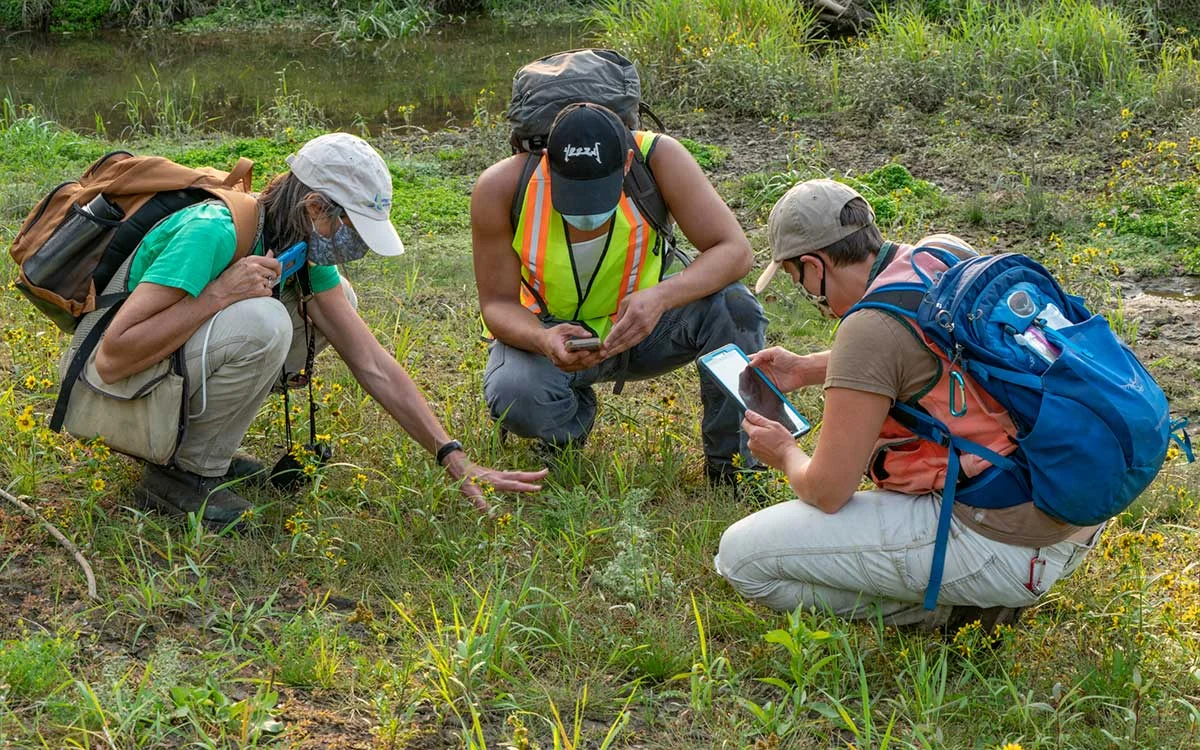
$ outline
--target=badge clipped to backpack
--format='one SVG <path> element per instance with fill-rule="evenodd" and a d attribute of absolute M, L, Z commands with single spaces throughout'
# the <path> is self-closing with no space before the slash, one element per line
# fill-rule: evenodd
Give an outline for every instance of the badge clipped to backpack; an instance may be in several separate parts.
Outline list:
<path fill-rule="evenodd" d="M 910 257 L 916 281 L 888 283 L 872 290 L 847 315 L 864 308 L 878 309 L 914 322 L 926 341 L 950 372 L 950 389 L 978 386 L 1006 411 L 1015 429 L 1015 450 L 1005 455 L 963 437 L 954 420 L 968 415 L 955 409 L 955 393 L 949 394 L 950 420 L 943 422 L 925 410 L 897 401 L 892 415 L 918 437 L 944 447 L 949 455 L 933 560 L 924 606 L 936 606 L 955 497 L 973 507 L 1000 508 L 1030 502 L 1054 519 L 1080 527 L 1100 524 L 1127 508 L 1157 476 L 1172 441 L 1191 448 L 1181 421 L 1172 422 L 1164 392 L 1103 316 L 1091 314 L 1080 297 L 1067 294 L 1048 270 L 1027 256 L 1011 253 L 963 258 L 942 248 L 924 247 L 913 250 Z M 987 491 L 959 493 L 961 457 L 970 453 L 1012 476 L 1024 493 L 989 497 Z"/>

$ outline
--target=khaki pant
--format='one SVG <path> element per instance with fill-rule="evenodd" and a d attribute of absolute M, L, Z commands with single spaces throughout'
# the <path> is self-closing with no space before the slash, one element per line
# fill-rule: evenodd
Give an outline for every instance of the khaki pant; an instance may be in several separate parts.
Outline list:
<path fill-rule="evenodd" d="M 183 357 L 188 380 L 190 417 L 186 435 L 176 454 L 175 463 L 182 469 L 204 476 L 221 476 L 227 471 L 231 458 L 274 384 L 279 381 L 285 362 L 289 373 L 303 369 L 306 357 L 304 323 L 299 311 L 299 295 L 295 285 L 291 285 L 280 300 L 265 298 L 242 300 L 224 309 L 203 324 L 183 345 Z M 342 279 L 342 289 L 353 306 L 357 307 L 357 298 L 349 282 Z M 328 341 L 314 328 L 317 352 L 328 345 Z M 67 352 L 62 361 L 68 363 L 73 352 Z"/>
<path fill-rule="evenodd" d="M 922 602 L 929 579 L 941 498 L 932 494 L 917 496 L 879 490 L 858 492 L 837 512 L 830 515 L 797 499 L 782 502 L 741 519 L 723 533 L 715 566 L 739 593 L 781 612 L 797 608 L 825 608 L 846 619 L 882 617 L 883 624 L 941 626 L 954 605 L 1023 607 L 1035 604 L 1043 593 L 1077 568 L 1100 534 L 1098 529 L 1085 544 L 1069 540 L 1038 548 L 1005 544 L 986 538 L 952 518 L 938 605 L 933 613 L 923 609 Z"/>

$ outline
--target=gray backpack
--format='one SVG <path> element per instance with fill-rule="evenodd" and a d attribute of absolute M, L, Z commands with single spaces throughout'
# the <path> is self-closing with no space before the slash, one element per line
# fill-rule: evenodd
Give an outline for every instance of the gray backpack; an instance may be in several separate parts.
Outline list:
<path fill-rule="evenodd" d="M 563 107 L 576 102 L 587 102 L 602 105 L 636 128 L 643 113 L 662 131 L 662 123 L 642 101 L 640 80 L 633 63 L 616 51 L 605 49 L 577 49 L 545 56 L 520 68 L 513 77 L 512 96 L 507 116 L 512 132 L 511 144 L 515 153 L 529 152 L 514 198 L 511 210 L 512 227 L 517 225 L 527 185 L 545 147 L 547 135 L 556 116 Z M 635 155 L 633 164 L 625 179 L 624 189 L 663 240 L 668 261 L 675 253 L 673 223 L 647 161 L 636 146 L 630 145 Z"/>

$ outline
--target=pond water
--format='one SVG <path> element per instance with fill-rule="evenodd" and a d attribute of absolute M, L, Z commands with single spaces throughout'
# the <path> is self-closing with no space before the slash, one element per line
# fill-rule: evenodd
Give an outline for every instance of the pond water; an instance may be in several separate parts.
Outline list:
<path fill-rule="evenodd" d="M 317 107 L 330 128 L 374 131 L 408 125 L 431 129 L 471 123 L 476 105 L 483 103 L 493 115 L 506 107 L 513 73 L 521 65 L 545 54 L 584 45 L 583 30 L 567 26 L 520 27 L 480 20 L 444 26 L 413 40 L 343 49 L 313 31 L 258 31 L 218 34 L 159 33 L 152 35 L 111 32 L 80 36 L 15 34 L 0 40 L 0 92 L 19 104 L 33 104 L 39 113 L 80 132 L 122 133 L 141 113 L 173 105 L 179 117 L 205 129 L 241 134 L 255 133 L 256 122 L 268 116 L 283 92 L 300 96 Z"/>

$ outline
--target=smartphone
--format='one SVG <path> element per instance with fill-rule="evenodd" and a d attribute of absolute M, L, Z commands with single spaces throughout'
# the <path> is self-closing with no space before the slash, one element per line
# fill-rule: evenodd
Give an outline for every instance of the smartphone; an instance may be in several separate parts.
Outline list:
<path fill-rule="evenodd" d="M 567 352 L 586 351 L 594 351 L 599 349 L 601 345 L 601 340 L 597 337 L 581 337 L 567 340 L 564 345 Z"/>
<path fill-rule="evenodd" d="M 280 254 L 277 258 L 281 266 L 281 271 L 278 279 L 277 284 L 281 285 L 292 275 L 301 268 L 306 261 L 307 251 L 307 245 L 305 241 L 299 241 Z"/>
<path fill-rule="evenodd" d="M 800 437 L 810 430 L 811 426 L 770 380 L 758 370 L 750 366 L 748 356 L 735 344 L 730 344 L 702 356 L 698 360 L 700 367 L 707 371 L 726 392 L 744 407 L 782 424 L 795 437 Z"/>

